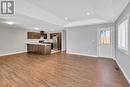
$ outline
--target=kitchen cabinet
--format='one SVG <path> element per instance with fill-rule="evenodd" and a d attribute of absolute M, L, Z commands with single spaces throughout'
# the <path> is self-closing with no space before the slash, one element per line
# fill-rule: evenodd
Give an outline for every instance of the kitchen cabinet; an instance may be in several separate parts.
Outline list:
<path fill-rule="evenodd" d="M 47 39 L 47 33 L 44 33 L 44 39 Z"/>
<path fill-rule="evenodd" d="M 40 33 L 34 32 L 27 32 L 27 35 L 28 39 L 40 39 L 40 35 L 41 37 Z"/>
<path fill-rule="evenodd" d="M 27 38 L 30 39 L 40 39 L 41 35 L 40 33 L 36 32 L 27 32 Z M 47 39 L 47 33 L 44 33 L 43 37 L 45 38 L 43 39 Z"/>
<path fill-rule="evenodd" d="M 51 54 L 51 44 L 29 44 L 28 42 L 27 47 L 28 54 L 29 53 L 33 53 L 40 54 L 44 55 Z"/>

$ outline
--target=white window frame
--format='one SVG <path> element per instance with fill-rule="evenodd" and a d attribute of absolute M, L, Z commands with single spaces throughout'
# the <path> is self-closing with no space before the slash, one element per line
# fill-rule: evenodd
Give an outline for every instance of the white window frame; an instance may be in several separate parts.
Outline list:
<path fill-rule="evenodd" d="M 119 22 L 117 28 L 118 26 L 118 49 L 124 53 L 128 55 L 129 53 L 129 42 L 128 38 L 129 38 L 128 34 L 129 24 L 129 15 L 128 13 L 125 17 L 124 15 L 124 19 L 123 17 L 122 20 Z M 126 33 L 126 38 L 125 36 L 126 40 L 126 46 L 128 47 L 124 48 L 120 47 L 119 44 L 119 28 L 120 24 L 121 24 L 126 21 L 127 19 L 128 21 L 128 23 Z"/>

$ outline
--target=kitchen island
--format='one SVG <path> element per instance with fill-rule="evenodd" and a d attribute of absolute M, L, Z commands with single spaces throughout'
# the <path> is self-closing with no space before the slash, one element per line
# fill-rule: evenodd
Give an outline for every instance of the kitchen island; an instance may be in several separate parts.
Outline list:
<path fill-rule="evenodd" d="M 51 44 L 43 43 L 27 43 L 27 52 L 30 53 L 42 54 L 43 55 L 51 54 Z"/>

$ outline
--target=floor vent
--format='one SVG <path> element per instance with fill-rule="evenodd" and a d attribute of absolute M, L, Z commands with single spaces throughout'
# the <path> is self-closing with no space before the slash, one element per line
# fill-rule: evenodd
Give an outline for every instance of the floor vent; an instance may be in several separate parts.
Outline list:
<path fill-rule="evenodd" d="M 117 67 L 114 68 L 116 69 L 114 70 L 119 71 L 119 68 Z"/>

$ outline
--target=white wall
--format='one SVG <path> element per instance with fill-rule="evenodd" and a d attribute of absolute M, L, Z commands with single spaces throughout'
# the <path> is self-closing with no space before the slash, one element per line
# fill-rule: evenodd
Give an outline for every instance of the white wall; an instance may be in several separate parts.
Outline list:
<path fill-rule="evenodd" d="M 67 53 L 76 54 L 84 55 L 97 56 L 97 30 L 98 28 L 111 27 L 115 25 L 113 24 L 99 24 L 95 25 L 87 26 L 75 27 L 67 29 Z"/>
<path fill-rule="evenodd" d="M 26 30 L 18 26 L 15 26 L 3 24 L 1 22 L 0 27 L 0 56 L 11 54 L 22 52 L 26 51 L 26 43 L 25 45 L 26 40 L 27 36 L 26 38 L 27 35 Z"/>
<path fill-rule="evenodd" d="M 128 34 L 129 32 L 128 36 L 129 35 L 128 41 L 129 39 L 129 44 L 128 42 L 129 46 L 129 54 L 127 55 L 122 52 L 118 49 L 118 27 L 117 29 L 118 24 L 125 15 L 129 13 L 130 16 L 130 2 L 127 7 L 125 9 L 117 20 L 116 23 L 116 60 L 118 64 L 122 70 L 125 76 L 129 82 L 130 84 L 130 24 L 129 22 L 129 27 L 128 31 L 129 29 Z"/>

